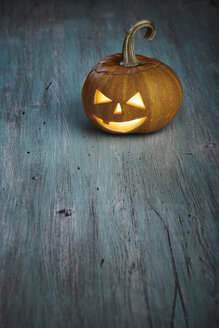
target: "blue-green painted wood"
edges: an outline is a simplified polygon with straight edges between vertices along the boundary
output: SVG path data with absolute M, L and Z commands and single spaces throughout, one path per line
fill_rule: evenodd
M 218 308 L 218 220 L 217 209 L 218 187 L 218 136 L 217 132 L 218 32 L 218 3 L 214 1 L 113 1 L 5 1 L 1 0 L 0 42 L 0 136 L 1 140 L 0 175 L 0 198 L 1 202 L 0 221 L 0 327 L 58 327 L 178 327 L 215 327 L 219 325 Z M 172 124 L 160 132 L 148 135 L 115 136 L 96 130 L 87 120 L 81 106 L 80 96 L 83 83 L 90 69 L 105 56 L 120 51 L 126 29 L 141 18 L 149 18 L 157 24 L 157 37 L 151 42 L 143 40 L 143 32 L 136 36 L 137 53 L 157 58 L 171 66 L 181 79 L 184 92 L 183 106 Z

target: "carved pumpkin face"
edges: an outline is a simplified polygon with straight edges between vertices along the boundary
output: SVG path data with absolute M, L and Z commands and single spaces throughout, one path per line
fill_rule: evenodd
M 121 61 L 125 62 L 124 52 L 123 54 L 116 54 L 106 57 L 93 68 L 89 74 L 84 84 L 82 92 L 82 103 L 86 114 L 91 121 L 98 127 L 110 133 L 146 133 L 156 131 L 163 128 L 171 122 L 177 113 L 182 102 L 182 88 L 178 77 L 170 67 L 153 58 L 153 59 L 138 55 L 134 58 L 138 63 L 132 67 L 121 65 Z
M 114 101 L 106 96 L 98 89 L 96 89 L 94 100 L 94 105 L 100 105 L 108 103 L 112 103 L 108 109 L 111 113 L 112 120 L 108 121 L 110 116 L 108 112 L 107 118 L 104 122 L 104 116 L 103 114 L 106 108 L 106 106 L 101 106 L 103 110 L 102 114 L 101 110 L 97 110 L 97 115 L 93 114 L 94 119 L 103 127 L 111 132 L 127 133 L 134 130 L 140 126 L 147 119 L 146 112 L 146 108 L 142 98 L 140 92 L 135 93 L 133 96 L 124 103 L 122 97 L 120 101 Z M 125 117 L 129 118 L 128 111 L 131 111 L 131 116 L 135 116 L 139 113 L 141 117 L 134 118 L 130 120 L 125 120 Z M 133 108 L 128 107 L 132 106 L 136 108 L 136 113 L 133 113 Z

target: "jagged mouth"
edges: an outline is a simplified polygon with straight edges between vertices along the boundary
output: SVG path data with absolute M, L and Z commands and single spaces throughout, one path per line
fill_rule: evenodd
M 117 122 L 111 121 L 109 123 L 105 123 L 102 119 L 94 115 L 93 116 L 98 123 L 106 129 L 113 132 L 126 133 L 127 133 L 135 129 L 141 125 L 143 124 L 147 117 L 144 117 L 128 121 L 121 122 Z

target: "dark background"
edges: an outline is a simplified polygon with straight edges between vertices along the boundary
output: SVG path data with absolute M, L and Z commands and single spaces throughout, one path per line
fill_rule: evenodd
M 6 1 L 1 1 L 0 40 L 0 268 L 0 327 L 119 327 L 177 327 L 219 327 L 218 306 L 218 127 L 218 1 L 210 1 L 137 1 Z M 157 25 L 157 35 L 151 42 L 143 39 L 144 31 L 139 32 L 136 38 L 136 53 L 157 58 L 173 68 L 181 80 L 184 93 L 183 105 L 173 122 L 163 130 L 149 135 L 116 136 L 99 131 L 85 118 L 80 99 L 82 86 L 90 69 L 105 56 L 121 51 L 126 30 L 141 18 L 151 19 Z

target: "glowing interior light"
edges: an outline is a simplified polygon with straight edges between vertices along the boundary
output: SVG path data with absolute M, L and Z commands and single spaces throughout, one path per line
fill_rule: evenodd
M 139 118 L 134 120 L 122 122 L 117 122 L 111 121 L 107 124 L 108 123 L 103 122 L 103 120 L 98 117 L 94 115 L 93 116 L 100 125 L 109 130 L 114 132 L 127 133 L 133 130 L 138 127 L 145 121 L 147 117 Z
M 101 92 L 97 89 L 96 90 L 94 100 L 94 104 L 106 103 L 111 102 L 113 101 L 107 97 Z
M 145 105 L 144 104 L 140 93 L 138 92 L 126 102 L 128 104 L 136 107 L 143 108 L 145 109 Z
M 122 113 L 122 109 L 120 103 L 118 103 L 115 109 L 113 114 L 121 114 Z

